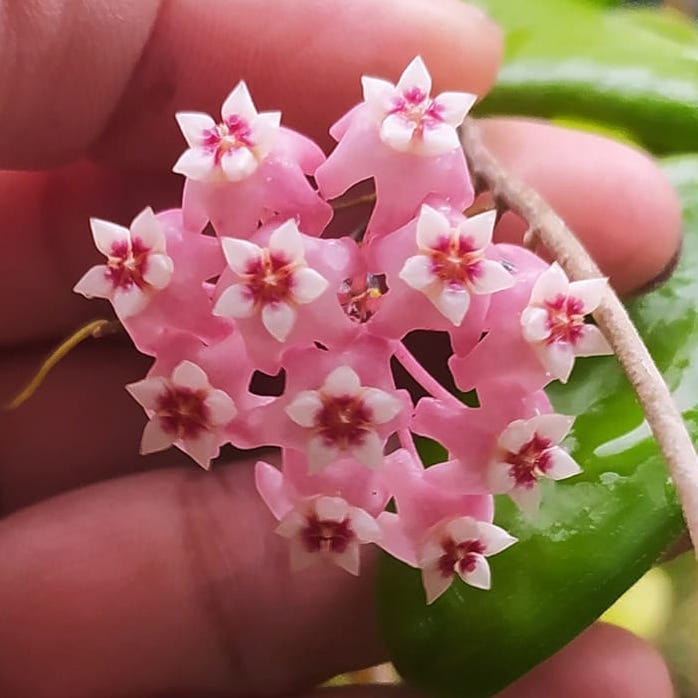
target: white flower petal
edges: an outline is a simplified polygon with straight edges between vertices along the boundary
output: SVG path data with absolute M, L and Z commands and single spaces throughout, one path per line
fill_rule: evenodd
M 175 117 L 181 131 L 186 141 L 190 148 L 196 148 L 202 144 L 204 132 L 210 129 L 215 128 L 216 124 L 214 120 L 210 115 L 199 112 L 178 112 Z
M 315 511 L 319 520 L 323 521 L 342 522 L 349 516 L 350 508 L 347 502 L 342 497 L 334 497 L 324 496 L 318 498 L 314 504 Z
M 541 414 L 528 420 L 536 433 L 543 438 L 548 440 L 554 444 L 559 444 L 567 434 L 571 428 L 575 418 L 570 416 L 555 413 L 549 414 Z
M 479 539 L 485 547 L 484 555 L 489 556 L 497 554 L 517 542 L 517 539 L 509 534 L 506 530 L 496 525 L 485 522 L 478 522 Z
M 492 462 L 488 468 L 487 479 L 488 488 L 492 494 L 504 494 L 510 492 L 514 487 L 516 483 L 514 478 L 511 474 L 511 464 L 504 462 Z
M 569 288 L 569 296 L 581 300 L 583 305 L 582 314 L 586 315 L 595 310 L 601 302 L 608 288 L 608 278 L 595 278 L 571 282 Z
M 582 333 L 578 340 L 574 346 L 574 354 L 581 357 L 613 354 L 613 350 L 601 331 L 597 326 L 590 324 L 586 324 Z
M 381 529 L 376 519 L 363 509 L 356 507 L 350 507 L 351 527 L 359 541 L 364 544 L 374 543 L 380 540 L 381 536 Z
M 466 289 L 450 286 L 445 286 L 441 291 L 428 294 L 429 298 L 439 311 L 443 315 L 452 322 L 454 326 L 460 326 L 466 314 L 470 304 L 470 295 Z
M 191 180 L 198 181 L 206 181 L 212 178 L 215 170 L 215 161 L 213 153 L 199 148 L 191 148 L 183 152 L 172 168 L 173 172 L 184 176 Z
M 357 394 L 361 387 L 360 377 L 348 364 L 337 368 L 327 375 L 322 387 L 322 392 L 329 396 L 338 397 L 349 396 L 353 396 Z
M 557 262 L 555 262 L 539 276 L 534 285 L 531 293 L 530 302 L 531 305 L 541 305 L 547 300 L 551 300 L 555 298 L 559 295 L 567 296 L 569 289 L 569 281 L 565 273 Z
M 380 130 L 380 137 L 382 142 L 400 152 L 405 152 L 410 150 L 413 136 L 416 126 L 414 122 L 405 118 L 398 113 L 388 115 L 383 121 Z
M 251 267 L 261 263 L 263 254 L 262 249 L 257 245 L 249 241 L 235 238 L 223 237 L 221 240 L 222 249 L 228 265 L 233 271 L 239 275 L 244 275 L 249 273 Z
M 151 207 L 145 207 L 133 220 L 130 227 L 130 233 L 132 242 L 137 239 L 152 252 L 157 252 L 164 253 L 166 250 L 166 240 L 163 227 Z
M 114 286 L 109 275 L 109 268 L 105 265 L 97 265 L 88 270 L 73 288 L 73 291 L 82 295 L 88 298 L 110 298 L 114 290 Z
M 212 389 L 204 400 L 204 404 L 209 411 L 210 416 L 209 421 L 214 426 L 222 426 L 227 424 L 235 418 L 238 412 L 234 402 L 230 396 L 222 390 L 218 389 Z
M 416 231 L 416 240 L 420 249 L 427 251 L 438 248 L 445 240 L 449 240 L 451 236 L 451 227 L 447 217 L 435 209 L 427 205 L 423 205 L 420 210 L 419 216 L 417 220 Z
M 323 557 L 317 553 L 308 551 L 305 546 L 302 540 L 298 538 L 293 538 L 290 542 L 290 567 L 292 572 L 299 572 L 318 563 Z
M 107 257 L 114 256 L 122 257 L 123 253 L 120 251 L 118 255 L 114 254 L 114 248 L 121 248 L 124 252 L 130 251 L 131 243 L 130 231 L 126 228 L 111 222 L 95 218 L 90 218 L 90 225 L 94 242 L 98 250 Z
M 125 319 L 136 315 L 146 308 L 150 301 L 150 295 L 141 290 L 135 283 L 127 287 L 118 287 L 115 289 L 111 299 L 115 312 L 120 319 Z
M 575 355 L 573 348 L 569 343 L 563 342 L 554 342 L 553 344 L 539 348 L 536 352 L 543 365 L 549 374 L 563 383 L 566 383 L 570 375 L 574 365 Z
M 294 301 L 299 304 L 307 304 L 311 303 L 324 293 L 328 287 L 329 283 L 323 276 L 313 269 L 305 267 L 297 270 L 293 273 L 292 297 Z
M 388 422 L 400 413 L 403 407 L 401 401 L 393 395 L 383 390 L 372 387 L 368 387 L 363 390 L 362 397 L 364 405 L 370 409 L 372 414 L 372 421 L 377 424 L 382 424 Z
M 473 94 L 458 92 L 444 92 L 437 96 L 434 100 L 441 108 L 439 111 L 440 116 L 449 124 L 454 127 L 460 126 L 469 111 L 476 102 L 477 96 Z
M 550 467 L 546 470 L 545 475 L 554 480 L 559 480 L 574 476 L 581 472 L 581 468 L 577 462 L 562 448 L 558 447 L 554 447 L 547 451 L 550 458 Z
M 422 291 L 430 286 L 434 283 L 439 281 L 438 277 L 433 273 L 433 266 L 431 260 L 425 255 L 421 254 L 408 258 L 405 262 L 399 274 L 399 278 L 403 280 L 409 286 L 418 291 Z
M 353 541 L 348 544 L 343 552 L 331 554 L 331 559 L 334 564 L 340 567 L 355 576 L 358 576 L 360 569 L 360 562 L 359 545 L 357 541 Z
M 530 420 L 514 420 L 502 431 L 497 441 L 497 445 L 504 450 L 511 453 L 517 453 L 527 443 L 533 438 L 535 431 L 535 423 Z
M 362 434 L 360 443 L 351 447 L 350 450 L 352 456 L 355 460 L 369 468 L 376 469 L 382 465 L 383 461 L 383 442 L 376 432 L 372 431 L 367 431 Z
M 300 262 L 304 261 L 304 249 L 302 236 L 295 221 L 290 218 L 281 225 L 271 234 L 268 247 L 271 253 L 275 253 L 282 256 L 290 262 Z
M 193 391 L 206 390 L 210 388 L 207 374 L 201 367 L 189 360 L 184 360 L 177 365 L 172 373 L 171 380 L 172 384 L 178 387 L 185 388 Z
M 290 304 L 283 302 L 278 302 L 264 305 L 261 315 L 262 323 L 267 331 L 278 341 L 284 343 L 295 324 L 297 316 L 297 312 Z
M 515 282 L 514 278 L 500 263 L 489 260 L 483 260 L 478 263 L 478 273 L 474 278 L 472 282 L 473 292 L 477 294 L 491 294 L 512 287 Z
M 422 546 L 418 556 L 418 566 L 425 569 L 436 564 L 444 554 L 444 550 L 440 538 L 431 535 Z
M 316 419 L 319 413 L 323 409 L 323 404 L 318 391 L 309 390 L 305 390 L 298 393 L 291 403 L 285 408 L 285 412 L 292 421 L 301 426 L 307 428 L 313 428 L 316 424 Z
M 167 287 L 171 280 L 174 269 L 173 261 L 170 257 L 164 254 L 151 254 L 147 256 L 143 278 L 149 286 L 157 290 L 161 290 Z
M 155 417 L 149 421 L 144 429 L 141 440 L 140 449 L 140 453 L 143 455 L 164 450 L 170 447 L 174 441 L 174 435 L 169 433 L 162 429 L 159 417 Z
M 441 569 L 438 565 L 431 565 L 422 569 L 422 581 L 426 595 L 427 604 L 431 604 L 438 598 L 451 586 L 453 579 L 453 575 L 444 576 Z
M 456 131 L 453 127 L 445 123 L 436 123 L 430 125 L 423 130 L 421 142 L 416 148 L 420 154 L 427 156 L 436 156 L 451 152 L 461 147 L 461 144 Z
M 535 484 L 529 487 L 517 487 L 509 492 L 509 496 L 519 508 L 526 517 L 532 517 L 536 514 L 539 508 L 541 499 L 541 494 L 539 485 Z
M 363 99 L 368 105 L 374 115 L 380 118 L 389 111 L 392 105 L 392 101 L 396 91 L 394 85 L 386 80 L 363 76 L 361 80 L 363 92 Z
M 252 125 L 252 133 L 251 137 L 254 144 L 254 148 L 258 161 L 266 157 L 272 149 L 278 136 L 281 118 L 281 112 L 265 112 L 258 115 L 255 119 Z
M 223 103 L 221 110 L 221 114 L 224 120 L 232 116 L 237 115 L 249 123 L 252 120 L 257 116 L 257 111 L 254 104 L 246 84 L 244 81 L 240 81 L 227 97 Z
M 481 555 L 475 555 L 475 562 L 474 567 L 471 571 L 459 572 L 459 575 L 464 582 L 476 588 L 487 590 L 491 588 L 491 574 L 489 565 L 485 557 Z
M 540 342 L 545 340 L 550 336 L 551 330 L 549 324 L 549 316 L 548 311 L 542 308 L 533 306 L 529 306 L 522 311 L 521 320 L 521 324 L 523 336 L 528 342 Z
M 445 534 L 452 539 L 457 545 L 470 540 L 477 540 L 480 535 L 477 521 L 473 518 L 468 516 L 451 519 L 445 527 Z
M 219 436 L 215 433 L 206 431 L 193 438 L 188 438 L 182 441 L 182 450 L 188 454 L 196 463 L 206 470 L 210 469 L 211 460 L 218 456 L 219 452 Z
M 418 88 L 428 97 L 430 95 L 432 82 L 431 77 L 421 56 L 416 56 L 404 70 L 396 86 L 399 91 L 403 93 Z
M 323 437 L 318 436 L 310 439 L 307 448 L 308 468 L 309 474 L 314 474 L 320 471 L 325 467 L 338 460 L 340 453 L 339 449 L 333 444 L 327 443 Z
M 221 295 L 213 308 L 212 314 L 223 317 L 244 318 L 251 317 L 255 312 L 255 302 L 247 286 L 240 284 L 234 284 L 226 289 Z
M 164 378 L 159 376 L 157 377 L 151 377 L 125 386 L 127 391 L 141 406 L 150 411 L 157 409 L 160 399 L 166 392 L 168 388 L 168 381 Z
M 281 520 L 275 530 L 275 533 L 285 538 L 290 539 L 295 537 L 304 529 L 307 524 L 307 520 L 305 516 L 295 508 L 286 514 Z
M 221 159 L 221 166 L 226 178 L 230 181 L 235 182 L 243 180 L 250 176 L 257 168 L 259 163 L 250 149 L 246 147 L 238 147 L 226 152 Z
M 493 231 L 497 216 L 497 210 L 490 210 L 474 216 L 468 219 L 459 226 L 458 233 L 461 238 L 470 238 L 472 244 L 475 249 L 483 249 L 489 245 L 492 239 Z

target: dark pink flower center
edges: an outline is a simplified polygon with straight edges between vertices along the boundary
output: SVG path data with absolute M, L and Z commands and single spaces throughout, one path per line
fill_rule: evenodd
M 548 326 L 550 334 L 546 341 L 550 344 L 557 342 L 566 342 L 574 345 L 581 337 L 584 331 L 584 325 L 583 302 L 577 298 L 560 294 L 552 300 L 545 300 L 545 307 L 548 312 Z
M 343 553 L 351 542 L 355 539 L 355 535 L 351 528 L 348 517 L 341 521 L 323 520 L 319 519 L 316 514 L 311 514 L 306 521 L 306 525 L 301 531 L 301 538 L 307 552 L 318 552 Z
M 509 453 L 505 461 L 511 465 L 509 473 L 515 482 L 515 486 L 529 489 L 535 485 L 538 475 L 544 474 L 551 468 L 552 461 L 549 449 L 554 445 L 551 441 L 535 433 L 532 439 L 523 445 L 517 453 Z
M 134 285 L 142 288 L 147 285 L 144 279 L 148 263 L 148 256 L 151 251 L 137 236 L 129 243 L 125 241 L 117 242 L 112 244 L 107 262 L 107 275 L 114 288 L 120 288 L 127 289 Z
M 237 115 L 231 115 L 221 123 L 204 131 L 202 146 L 214 154 L 214 162 L 219 165 L 224 155 L 231 151 L 244 147 L 250 148 L 254 146 L 251 128 L 246 120 Z
M 454 571 L 461 574 L 471 572 L 475 569 L 478 559 L 485 551 L 485 546 L 480 540 L 476 539 L 467 540 L 460 543 L 456 543 L 450 538 L 445 538 L 441 543 L 444 553 L 439 559 L 438 564 L 439 570 L 444 577 L 451 577 Z
M 271 304 L 283 301 L 289 301 L 295 281 L 294 276 L 296 265 L 291 262 L 283 255 L 271 253 L 268 249 L 263 249 L 260 258 L 249 263 L 245 273 L 244 282 L 255 303 L 262 305 Z
M 203 432 L 208 431 L 210 426 L 210 411 L 205 402 L 205 391 L 195 391 L 186 387 L 170 386 L 157 398 L 156 413 L 160 421 L 161 426 L 165 432 L 176 435 L 177 439 L 188 439 L 195 438 Z
M 315 427 L 326 442 L 332 444 L 341 450 L 346 450 L 353 446 L 360 445 L 366 433 L 373 430 L 372 413 L 359 396 L 322 396 L 323 404 L 315 419 Z
M 419 134 L 425 129 L 444 122 L 443 114 L 444 106 L 435 101 L 429 99 L 427 93 L 419 87 L 413 87 L 403 92 L 401 96 L 394 99 L 393 105 L 387 114 L 399 114 L 416 125 L 415 133 Z
M 471 238 L 454 235 L 442 237 L 435 247 L 430 248 L 428 252 L 431 262 L 431 271 L 444 284 L 458 286 L 471 285 L 476 278 L 482 273 L 482 261 L 484 257 L 482 250 L 475 248 Z

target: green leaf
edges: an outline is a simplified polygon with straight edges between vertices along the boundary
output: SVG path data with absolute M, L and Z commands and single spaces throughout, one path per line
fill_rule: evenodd
M 496 86 L 478 108 L 478 114 L 514 114 L 574 118 L 600 122 L 629 133 L 632 138 L 657 153 L 683 152 L 698 148 L 698 27 L 677 13 L 667 10 L 604 9 L 579 0 L 527 0 L 526 5 L 508 0 L 479 0 L 479 4 L 506 29 L 506 58 Z
M 555 385 L 549 392 L 558 412 L 579 415 L 567 445 L 585 472 L 568 482 L 548 483 L 539 517 L 526 522 L 507 499 L 497 499 L 497 521 L 521 540 L 514 547 L 491 559 L 493 590 L 483 593 L 456 580 L 449 591 L 430 606 L 426 605 L 419 572 L 385 556 L 379 576 L 379 616 L 385 640 L 398 670 L 406 679 L 433 695 L 475 698 L 491 696 L 559 649 L 599 616 L 652 565 L 683 529 L 682 515 L 662 459 L 627 380 L 613 357 L 581 360 L 567 386 Z M 665 160 L 663 168 L 680 192 L 685 209 L 685 245 L 681 264 L 669 282 L 661 288 L 629 304 L 631 314 L 681 408 L 694 441 L 698 441 L 698 175 L 698 156 L 683 156 Z

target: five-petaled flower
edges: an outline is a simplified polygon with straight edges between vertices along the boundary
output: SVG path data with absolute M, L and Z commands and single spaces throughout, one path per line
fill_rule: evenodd
M 482 589 L 489 589 L 491 585 L 490 569 L 486 558 L 500 552 L 517 541 L 501 527 L 468 516 L 447 519 L 437 524 L 426 533 L 418 554 L 418 563 L 422 571 L 422 578 L 427 598 L 427 603 L 431 604 L 449 588 L 456 575 L 469 585 Z
M 460 147 L 456 130 L 475 101 L 477 96 L 467 93 L 445 92 L 431 100 L 430 95 L 432 83 L 431 78 L 421 57 L 416 57 L 406 68 L 396 85 L 382 79 L 362 77 L 364 100 L 380 123 L 380 138 L 385 144 L 398 151 L 433 156 L 449 152 Z
M 229 286 L 221 295 L 214 308 L 214 314 L 236 318 L 247 318 L 259 313 L 265 329 L 279 342 L 284 342 L 295 324 L 298 306 L 311 303 L 324 293 L 328 285 L 327 280 L 315 270 L 308 267 L 305 259 L 302 237 L 294 221 L 289 220 L 276 229 L 270 237 L 268 247 L 263 248 L 247 240 L 222 238 L 222 247 L 229 266 L 241 282 Z
M 165 234 L 152 209 L 148 207 L 135 217 L 129 229 L 107 221 L 92 218 L 90 222 L 93 238 L 97 249 L 107 257 L 107 264 L 92 267 L 74 287 L 74 291 L 88 297 L 106 298 L 111 301 L 117 315 L 121 319 L 129 318 L 141 312 L 148 304 L 154 294 L 168 286 L 172 277 L 174 266 L 171 258 L 167 255 Z
M 221 109 L 222 121 L 217 124 L 209 114 L 194 112 L 180 112 L 175 116 L 189 147 L 181 156 L 173 167 L 173 171 L 184 175 L 190 179 L 204 181 L 240 181 L 252 174 L 272 149 L 280 124 L 280 112 L 257 112 L 245 83 L 240 81 L 224 102 Z
M 423 293 L 445 317 L 456 326 L 460 326 L 470 305 L 470 294 L 489 294 L 511 287 L 514 283 L 514 277 L 499 263 L 485 258 L 485 249 L 491 241 L 496 211 L 486 212 L 453 226 L 445 215 L 427 205 L 423 205 L 416 225 L 416 239 L 420 253 L 408 258 L 399 274 L 400 278 L 411 287 Z
M 540 492 L 538 481 L 540 477 L 547 477 L 554 480 L 561 480 L 580 473 L 581 469 L 574 459 L 559 445 L 571 428 L 574 418 L 559 414 L 542 414 L 526 420 L 515 420 L 504 429 L 497 440 L 497 454 L 489 466 L 488 481 L 492 493 L 507 493 L 521 510 L 528 514 L 536 513 L 540 502 Z
M 237 408 L 228 394 L 222 390 L 213 388 L 204 370 L 191 361 L 184 360 L 175 367 L 170 377 L 153 376 L 127 386 L 127 390 L 144 408 L 150 419 L 143 432 L 140 451 L 145 454 L 163 450 L 174 444 L 190 456 L 205 469 L 209 468 L 211 460 L 217 456 L 221 444 L 228 440 L 221 430 L 237 415 Z
M 521 315 L 521 325 L 524 338 L 532 345 L 539 359 L 549 374 L 563 382 L 567 381 L 574 365 L 575 356 L 589 356 L 611 354 L 613 350 L 596 325 L 585 323 L 585 316 L 598 308 L 607 287 L 607 279 L 599 278 L 570 282 L 559 264 L 555 261 L 537 280 L 532 290 L 529 303 Z
M 361 463 L 371 468 L 379 467 L 382 461 L 384 441 L 376 430 L 377 426 L 391 421 L 403 408 L 401 401 L 389 393 L 378 388 L 361 386 L 360 378 L 352 368 L 345 365 L 337 368 L 330 373 L 319 390 L 306 390 L 299 392 L 285 410 L 289 418 L 298 425 L 312 431 L 312 435 L 307 444 L 308 465 L 311 472 L 316 472 L 341 457 L 351 456 Z
M 316 496 L 299 501 L 294 509 L 287 513 L 280 522 L 276 530 L 278 534 L 290 540 L 291 566 L 293 570 L 301 570 L 323 559 L 333 563 L 354 575 L 358 575 L 360 563 L 359 550 L 360 545 L 377 542 L 380 537 L 380 529 L 375 519 L 363 509 L 350 505 L 344 498 L 333 496 Z

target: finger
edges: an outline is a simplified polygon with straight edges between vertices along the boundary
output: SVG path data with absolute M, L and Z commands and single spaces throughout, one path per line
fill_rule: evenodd
M 108 12 L 102 5 L 61 0 L 32 0 L 33 11 L 28 11 L 27 3 L 3 3 L 0 51 L 0 101 L 3 105 L 3 128 L 0 137 L 0 168 L 35 168 L 73 159 L 90 148 L 112 161 L 158 170 L 170 167 L 184 146 L 172 116 L 176 110 L 205 110 L 217 114 L 222 99 L 239 79 L 246 79 L 261 109 L 283 109 L 286 124 L 317 138 L 326 137 L 327 126 L 358 99 L 359 76 L 366 72 L 395 77 L 414 55 L 422 53 L 434 75 L 437 87 L 484 93 L 494 80 L 501 51 L 500 31 L 479 11 L 456 0 L 358 0 L 332 4 L 321 0 L 168 0 L 120 0 L 110 3 Z
M 648 644 L 624 630 L 614 626 L 597 623 L 547 661 L 536 668 L 501 694 L 499 698 L 538 698 L 542 695 L 561 696 L 568 698 L 661 698 L 672 698 L 674 693 L 667 666 L 657 651 Z
M 18 513 L 0 523 L 0 694 L 5 698 L 91 698 L 227 691 L 226 695 L 286 695 L 308 689 L 333 675 L 379 662 L 383 654 L 375 625 L 374 586 L 369 554 L 358 580 L 337 568 L 316 567 L 297 574 L 289 572 L 287 542 L 273 533 L 275 523 L 255 492 L 251 469 L 234 465 L 210 473 L 194 470 L 153 472 L 103 483 L 54 499 Z
M 646 155 L 627 146 L 596 135 L 581 133 L 539 122 L 511 119 L 492 119 L 482 121 L 483 135 L 488 146 L 506 169 L 532 186 L 546 199 L 583 241 L 617 290 L 622 293 L 635 290 L 659 276 L 675 261 L 681 242 L 681 207 L 677 195 L 655 163 Z M 505 214 L 498 230 L 500 238 L 519 242 L 527 225 L 512 214 Z

